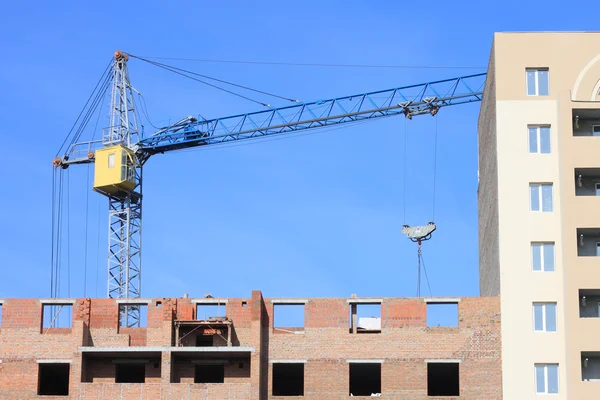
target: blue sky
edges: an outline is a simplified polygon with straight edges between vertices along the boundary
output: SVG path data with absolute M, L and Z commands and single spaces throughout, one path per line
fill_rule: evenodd
M 0 15 L 2 108 L 0 123 L 3 194 L 0 198 L 2 227 L 0 297 L 48 297 L 50 284 L 50 237 L 51 161 L 115 49 L 142 56 L 274 62 L 469 67 L 475 68 L 338 68 L 171 61 L 175 66 L 305 101 L 366 92 L 485 71 L 494 31 L 543 30 L 590 30 L 598 26 L 594 13 L 576 12 L 594 4 L 590 1 L 570 1 L 568 14 L 559 1 L 374 2 L 370 1 L 236 2 L 124 2 L 8 2 Z M 406 207 L 406 223 L 417 225 L 431 220 L 432 200 L 434 118 L 423 116 L 407 122 L 402 118 L 384 119 L 341 129 L 240 146 L 173 153 L 154 157 L 145 166 L 143 294 L 148 297 L 199 296 L 245 297 L 258 288 L 268 297 L 415 296 L 417 248 L 400 233 Z M 438 229 L 423 251 L 433 295 L 478 295 L 477 214 L 477 149 L 476 128 L 479 104 L 444 108 L 438 115 L 438 139 L 436 217 Z M 84 273 L 87 269 L 86 296 L 106 296 L 106 200 L 86 186 L 87 166 L 69 168 L 69 241 L 63 241 L 70 257 L 62 266 L 61 296 L 84 296 Z M 129 64 L 133 85 L 144 95 L 152 122 L 157 126 L 197 113 L 209 118 L 260 110 L 259 106 L 133 60 Z M 405 128 L 408 136 L 406 171 L 402 166 Z M 105 107 L 98 127 L 108 123 Z M 87 217 L 88 257 L 84 257 Z M 89 197 L 89 214 L 85 215 L 86 193 Z M 145 121 L 146 134 L 152 134 L 152 127 Z

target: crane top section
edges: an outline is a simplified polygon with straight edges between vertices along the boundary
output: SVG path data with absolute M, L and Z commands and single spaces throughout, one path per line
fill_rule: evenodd
M 55 158 L 53 164 L 65 168 L 72 164 L 94 163 L 96 150 L 109 146 L 121 145 L 133 151 L 141 166 L 154 154 L 192 147 L 214 145 L 232 141 L 245 140 L 315 128 L 319 128 L 403 114 L 408 119 L 424 114 L 436 115 L 442 107 L 482 101 L 486 73 L 484 73 L 377 91 L 303 103 L 299 102 L 292 105 L 220 118 L 208 119 L 188 117 L 143 138 L 137 128 L 136 116 L 131 111 L 133 107 L 133 89 L 130 83 L 126 63 L 129 58 L 127 53 L 118 50 L 114 53 L 113 78 L 113 92 L 111 110 L 111 126 L 104 129 L 102 140 L 72 143 L 63 156 Z

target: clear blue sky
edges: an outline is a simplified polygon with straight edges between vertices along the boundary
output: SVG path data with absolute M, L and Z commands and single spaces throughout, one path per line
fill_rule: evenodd
M 2 173 L 0 264 L 0 297 L 48 297 L 50 273 L 50 229 L 51 161 L 115 49 L 143 56 L 305 63 L 468 66 L 481 69 L 384 69 L 281 66 L 171 61 L 183 68 L 306 101 L 429 81 L 485 71 L 494 31 L 535 30 L 590 30 L 598 26 L 590 1 L 529 1 L 504 1 L 426 1 L 420 2 L 374 1 L 230 2 L 113 2 L 6 2 L 0 15 L 1 101 L 0 125 Z M 249 296 L 252 288 L 272 297 L 415 296 L 417 248 L 400 233 L 405 205 L 408 224 L 419 225 L 431 220 L 433 168 L 428 160 L 433 149 L 435 119 L 425 116 L 408 122 L 408 169 L 403 171 L 404 118 L 392 118 L 331 131 L 236 147 L 176 153 L 154 157 L 145 166 L 143 295 L 149 297 L 211 294 L 224 297 Z M 477 206 L 477 147 L 476 130 L 479 104 L 443 109 L 438 115 L 437 231 L 423 249 L 433 295 L 478 295 Z M 106 296 L 106 200 L 85 185 L 86 166 L 69 169 L 70 226 L 70 284 L 64 263 L 60 295 L 83 296 L 83 269 L 87 268 L 87 296 Z M 256 110 L 261 107 L 132 60 L 130 64 L 132 83 L 144 95 L 153 124 L 161 125 L 198 112 L 208 118 Z M 84 261 L 86 192 L 89 198 L 88 259 Z M 107 125 L 106 108 L 98 127 Z M 403 191 L 404 178 L 407 184 L 406 206 Z

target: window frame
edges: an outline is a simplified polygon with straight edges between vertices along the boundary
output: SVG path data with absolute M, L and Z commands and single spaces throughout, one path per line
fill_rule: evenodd
M 559 363 L 535 363 L 534 366 L 534 389 L 536 394 L 559 394 L 560 392 Z M 553 393 L 549 392 L 548 371 L 548 366 L 556 366 L 556 374 L 557 378 L 556 385 L 556 393 L 552 392 Z M 537 386 L 538 380 L 537 367 L 543 367 L 544 373 L 544 392 L 539 392 Z
M 556 247 L 555 242 L 530 242 L 531 256 L 531 267 L 533 272 L 556 272 L 556 253 L 555 255 Z M 553 270 L 546 269 L 547 264 L 544 252 L 544 246 L 552 246 L 553 266 Z M 536 271 L 535 267 L 534 250 L 533 251 L 535 244 L 540 246 L 540 269 Z
M 548 182 L 544 183 L 533 182 L 529 184 L 529 192 L 530 208 L 529 206 L 531 212 L 538 212 L 542 213 L 547 212 L 549 213 L 554 211 L 554 190 L 553 183 Z M 544 210 L 543 191 L 543 186 L 550 186 L 551 190 L 550 202 L 551 202 L 550 206 L 550 210 Z M 538 190 L 538 209 L 536 210 L 533 209 L 533 205 L 532 188 L 537 186 Z
M 550 89 L 549 76 L 549 68 L 525 68 L 526 78 L 526 92 L 528 97 L 544 97 L 549 96 Z M 547 71 L 547 81 L 548 93 L 543 95 L 540 94 L 539 77 L 539 71 Z M 535 93 L 530 95 L 529 90 L 528 72 L 534 72 L 534 85 Z
M 109 153 L 107 159 L 108 168 L 114 168 L 115 166 L 116 157 L 116 153 L 112 152 L 114 153 Z
M 528 135 L 528 150 L 529 154 L 551 154 L 552 152 L 551 127 L 548 123 L 547 125 L 527 125 Z M 549 132 L 548 139 L 549 143 L 548 144 L 549 152 L 542 152 L 542 128 L 547 128 Z M 531 130 L 535 128 L 536 142 L 536 150 L 532 152 L 531 149 Z
M 535 332 L 556 333 L 558 329 L 557 324 L 558 326 L 557 319 L 557 302 L 532 302 L 533 324 L 533 331 Z M 548 319 L 547 317 L 548 313 L 547 305 L 554 305 L 554 310 L 555 330 L 549 330 L 547 325 Z M 542 329 L 536 329 L 535 312 L 536 306 L 542 306 Z

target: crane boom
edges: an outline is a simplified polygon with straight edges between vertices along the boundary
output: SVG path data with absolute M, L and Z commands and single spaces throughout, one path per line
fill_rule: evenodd
M 64 155 L 53 160 L 54 167 L 66 168 L 70 165 L 96 163 L 94 183 L 94 190 L 106 196 L 109 202 L 108 285 L 108 298 L 141 298 L 141 246 L 142 166 L 152 155 L 180 149 L 251 139 L 404 114 L 410 120 L 413 116 L 426 114 L 435 115 L 442 107 L 482 101 L 485 73 L 307 103 L 298 103 L 290 106 L 208 120 L 189 117 L 158 131 L 149 137 L 141 138 L 138 131 L 133 98 L 134 90 L 130 83 L 127 67 L 128 55 L 117 50 L 112 68 L 113 80 L 110 126 L 105 129 L 102 140 L 72 143 Z M 139 310 L 134 305 L 121 312 L 127 326 L 139 325 Z

